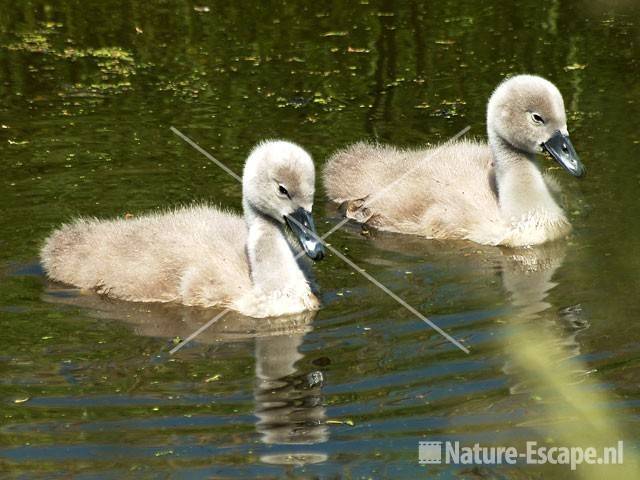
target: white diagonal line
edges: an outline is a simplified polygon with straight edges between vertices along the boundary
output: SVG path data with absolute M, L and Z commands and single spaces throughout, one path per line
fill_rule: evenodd
M 345 256 L 335 248 L 325 243 L 325 246 L 343 261 L 349 265 L 364 277 L 417 317 L 428 325 L 437 332 L 456 346 L 465 353 L 469 354 L 470 350 L 432 321 L 426 317 L 400 297 L 368 273 Z
M 433 322 L 423 315 L 404 300 L 348 258 L 338 250 L 332 246 L 327 244 L 323 239 L 307 228 L 291 216 L 287 216 L 288 219 L 296 224 L 300 228 L 320 242 L 343 261 L 384 292 L 424 322 L 430 326 L 440 334 L 464 352 L 468 354 L 470 350 L 455 339 Z M 302 254 L 299 252 L 298 257 Z
M 468 354 L 470 350 L 455 339 L 422 314 L 360 267 L 333 247 L 327 244 L 324 240 L 342 226 L 350 220 L 346 219 L 340 222 L 321 237 L 309 230 L 292 217 L 287 214 L 287 218 L 295 223 L 304 231 L 315 239 L 320 242 L 342 260 L 407 309 L 421 320 L 426 323 L 448 340 L 464 352 Z M 184 140 L 201 153 L 232 176 L 242 184 L 242 179 L 224 164 L 218 160 L 192 140 L 177 129 L 171 125 L 170 130 Z M 226 310 L 212 319 L 188 337 L 183 342 L 172 349 L 170 353 L 177 351 L 224 315 L 230 311 Z M 372 198 L 377 198 L 394 184 L 413 170 L 412 168 L 376 194 Z M 471 128 L 467 126 L 445 143 L 453 141 L 466 133 Z M 296 255 L 296 259 L 304 255 L 304 251 L 301 251 Z M 360 208 L 362 208 L 368 203 L 366 200 Z
M 225 315 L 231 311 L 230 309 L 226 309 L 211 319 L 205 324 L 203 325 L 191 334 L 184 340 L 168 352 L 171 354 L 173 354 L 179 350 L 197 336 L 216 322 Z
M 383 188 L 375 193 L 369 198 L 366 199 L 363 204 L 358 210 L 362 209 L 367 205 L 371 203 L 375 199 L 381 197 L 389 190 L 401 180 L 412 172 L 422 163 L 429 160 L 436 152 L 433 152 L 424 157 L 420 162 L 416 162 L 414 166 L 405 172 Z M 441 145 L 442 146 L 446 145 L 455 141 L 469 131 L 471 127 L 467 126 L 461 130 Z
M 229 174 L 242 184 L 242 178 L 224 164 L 218 160 L 212 155 L 192 140 L 177 129 L 171 125 L 170 129 L 171 131 L 189 144 L 195 149 L 201 153 L 211 161 L 215 163 L 219 167 Z
M 422 163 L 429 160 L 434 154 L 433 152 L 422 159 L 421 162 L 417 162 L 414 166 L 405 172 L 383 188 L 371 196 L 367 197 L 361 206 L 355 212 L 362 210 L 374 202 L 373 201 L 381 197 L 402 179 L 412 172 Z M 339 222 L 327 232 L 320 237 L 324 240 L 351 220 L 348 217 Z M 467 126 L 461 130 L 448 140 L 441 145 L 446 145 L 453 142 L 465 134 L 470 130 L 471 126 Z

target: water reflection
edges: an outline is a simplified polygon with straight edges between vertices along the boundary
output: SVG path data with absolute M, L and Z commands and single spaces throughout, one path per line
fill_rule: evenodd
M 221 342 L 254 342 L 255 366 L 255 380 L 254 395 L 256 422 L 256 429 L 265 445 L 279 446 L 277 453 L 260 456 L 263 462 L 273 464 L 292 464 L 297 465 L 322 462 L 327 459 L 327 454 L 306 450 L 282 450 L 285 445 L 312 445 L 328 441 L 326 410 L 322 403 L 322 391 L 324 376 L 321 370 L 300 371 L 298 365 L 305 356 L 300 350 L 306 334 L 310 332 L 316 312 L 309 312 L 285 317 L 266 319 L 255 319 L 230 312 L 198 336 L 194 342 L 201 344 L 215 344 Z M 190 308 L 175 305 L 126 303 L 80 292 L 76 289 L 51 284 L 44 295 L 45 301 L 86 308 L 91 316 L 119 320 L 131 325 L 137 335 L 170 339 L 175 343 L 186 337 L 220 312 L 214 310 Z
M 554 281 L 554 277 L 564 261 L 566 254 L 566 245 L 562 241 L 552 244 L 526 249 L 509 250 L 501 265 L 503 287 L 508 296 L 514 311 L 506 328 L 509 332 L 509 343 L 505 346 L 511 351 L 514 342 L 525 342 L 529 345 L 537 345 L 541 355 L 545 355 L 555 368 L 566 368 L 566 361 L 576 358 L 582 353 L 578 335 L 590 326 L 589 320 L 584 313 L 580 304 L 556 306 L 549 302 L 548 295 L 558 284 Z M 535 377 L 529 370 L 531 365 L 521 365 L 519 361 L 509 358 L 501 369 L 513 379 L 510 389 L 511 394 L 525 393 L 535 391 L 537 387 L 530 384 Z M 578 368 L 575 363 L 572 367 L 571 377 L 572 381 L 579 381 L 589 374 L 589 368 Z M 523 331 L 530 332 L 525 336 L 521 335 Z
M 550 298 L 551 291 L 558 286 L 558 274 L 567 256 L 567 244 L 561 242 L 523 249 L 512 249 L 489 247 L 462 242 L 443 242 L 376 232 L 366 232 L 375 248 L 401 252 L 437 265 L 441 268 L 465 268 L 475 276 L 501 279 L 496 286 L 501 288 L 508 298 L 509 306 L 508 313 L 502 317 L 494 336 L 504 354 L 500 369 L 505 376 L 512 402 L 528 404 L 530 409 L 526 419 L 517 424 L 526 439 L 538 439 L 540 444 L 547 442 L 557 445 L 601 448 L 616 445 L 619 440 L 629 437 L 622 426 L 606 407 L 612 400 L 593 375 L 596 371 L 589 368 L 582 354 L 581 334 L 591 327 L 590 320 L 579 303 L 564 305 L 555 305 Z M 632 478 L 639 461 L 625 450 L 625 466 L 614 467 L 619 478 Z M 597 465 L 582 465 L 579 478 L 601 478 L 602 473 L 614 471 Z M 471 343 L 472 355 L 484 346 Z M 509 445 L 519 441 L 511 438 Z
M 506 296 L 508 303 L 508 318 L 500 321 L 505 325 L 499 335 L 527 324 L 535 324 L 535 329 L 549 331 L 551 342 L 559 349 L 557 362 L 580 355 L 579 333 L 590 327 L 580 304 L 554 305 L 549 301 L 548 295 L 558 284 L 555 278 L 567 255 L 567 243 L 558 242 L 527 248 L 516 249 L 486 246 L 463 241 L 443 241 L 365 230 L 364 233 L 376 249 L 391 252 L 401 252 L 410 258 L 423 259 L 424 264 L 437 270 L 462 271 L 482 284 L 496 284 L 494 289 L 498 295 Z M 508 359 L 503 368 L 504 373 L 511 373 L 510 378 L 513 383 L 510 389 L 512 393 L 521 392 L 528 376 L 521 372 L 515 372 L 513 364 Z M 380 262 L 375 251 L 368 260 L 371 264 Z M 350 225 L 354 234 L 362 230 L 360 226 Z M 434 276 L 434 271 L 419 273 L 425 277 Z M 588 371 L 574 372 L 578 376 Z M 482 344 L 475 347 L 482 348 Z
M 256 401 L 257 429 L 262 435 L 262 441 L 267 444 L 313 444 L 327 441 L 328 433 L 325 423 L 327 413 L 321 402 L 321 390 L 324 380 L 322 372 L 316 371 L 305 373 L 298 372 L 294 364 L 304 356 L 300 353 L 299 348 L 303 341 L 304 333 L 293 333 L 289 335 L 256 338 L 256 384 L 254 395 Z

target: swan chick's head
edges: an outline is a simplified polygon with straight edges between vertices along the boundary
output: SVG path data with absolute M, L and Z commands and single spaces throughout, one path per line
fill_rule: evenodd
M 315 189 L 315 168 L 311 156 L 301 147 L 293 143 L 280 140 L 264 141 L 257 145 L 250 154 L 245 165 L 243 175 L 243 200 L 246 209 L 248 208 L 279 223 L 288 225 L 296 236 L 307 255 L 314 260 L 320 260 L 324 255 L 323 243 L 319 240 L 311 214 Z
M 531 75 L 519 75 L 510 78 L 501 83 L 492 94 L 487 107 L 487 125 L 489 136 L 496 135 L 517 149 L 529 153 L 540 153 L 546 151 L 564 168 L 577 178 L 584 175 L 585 169 L 569 138 L 564 102 L 561 94 L 554 84 L 543 78 Z

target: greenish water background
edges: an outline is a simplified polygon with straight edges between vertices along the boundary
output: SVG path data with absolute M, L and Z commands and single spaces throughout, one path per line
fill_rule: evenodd
M 167 1 L 9 2 L 0 0 L 0 199 L 2 218 L 0 225 L 0 470 L 11 476 L 30 475 L 96 477 L 277 477 L 284 476 L 407 477 L 437 472 L 446 477 L 461 475 L 563 476 L 564 468 L 510 467 L 424 467 L 417 464 L 417 441 L 429 439 L 494 442 L 583 440 L 584 410 L 602 418 L 609 436 L 624 439 L 629 452 L 635 451 L 640 430 L 639 222 L 640 149 L 639 10 L 636 2 L 471 2 L 203 2 Z M 259 139 L 279 137 L 297 141 L 312 153 L 319 167 L 335 148 L 366 138 L 407 146 L 439 142 L 470 124 L 470 136 L 484 138 L 486 98 L 505 74 L 536 73 L 555 81 L 565 97 L 572 139 L 589 172 L 580 182 L 555 169 L 576 232 L 567 244 L 533 252 L 509 252 L 462 243 L 431 242 L 390 235 L 362 236 L 354 226 L 335 233 L 331 243 L 473 350 L 467 357 L 332 255 L 315 267 L 326 307 L 313 319 L 301 319 L 292 325 L 257 325 L 233 319 L 172 358 L 167 355 L 175 337 L 185 337 L 207 318 L 207 313 L 121 305 L 48 285 L 36 264 L 39 246 L 53 227 L 78 215 L 117 216 L 205 200 L 240 211 L 240 191 L 236 182 L 169 132 L 173 124 L 239 172 L 247 152 Z M 319 188 L 316 213 L 319 230 L 327 231 L 339 218 Z M 552 363 L 535 367 L 518 356 L 520 341 L 539 347 L 538 354 Z M 567 372 L 556 385 L 539 371 Z M 255 335 L 228 335 L 228 331 L 258 330 Z M 576 409 L 575 400 L 597 410 Z

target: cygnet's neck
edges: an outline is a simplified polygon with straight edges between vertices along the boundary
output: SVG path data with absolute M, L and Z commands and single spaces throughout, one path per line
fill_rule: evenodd
M 565 221 L 564 214 L 553 198 L 541 173 L 536 164 L 534 155 L 518 149 L 490 130 L 489 135 L 489 141 L 494 159 L 499 206 L 505 220 L 511 223 L 523 222 L 533 218 L 548 222 Z
M 305 293 L 309 292 L 308 282 L 298 264 L 284 231 L 284 225 L 258 212 L 251 205 L 244 203 L 244 216 L 248 227 L 247 250 L 250 266 L 250 273 L 254 288 L 267 295 L 277 292 L 281 292 L 285 294 L 290 294 L 294 292 Z

